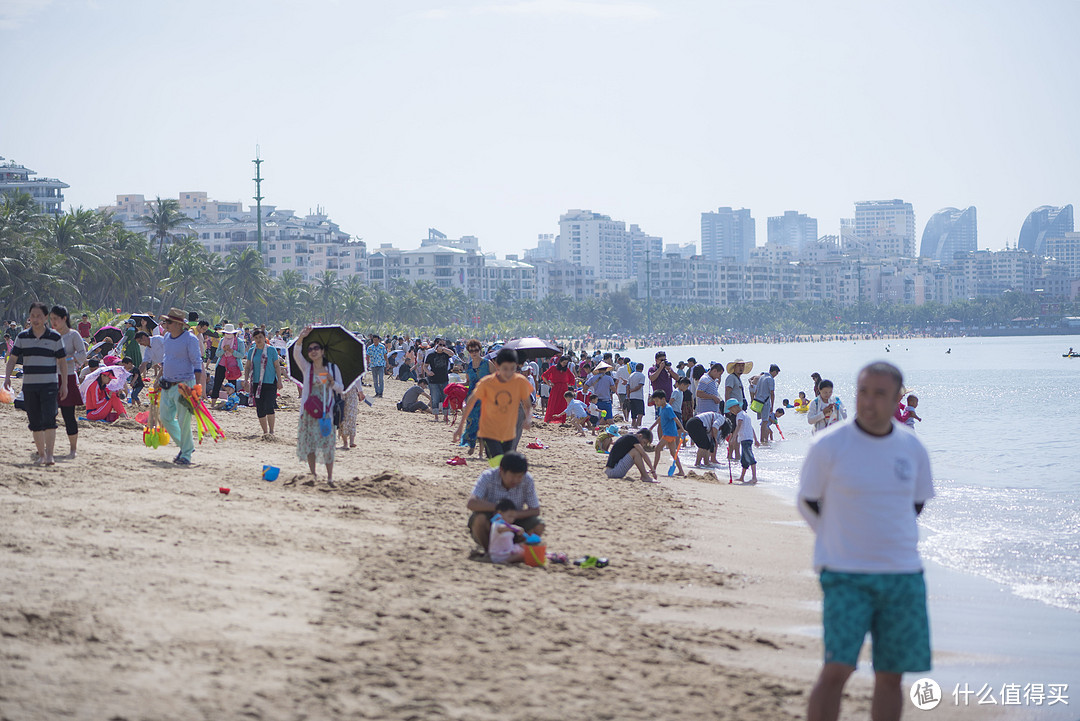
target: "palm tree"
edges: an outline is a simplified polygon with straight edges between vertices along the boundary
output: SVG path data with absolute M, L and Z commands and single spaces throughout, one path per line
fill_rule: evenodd
M 221 296 L 234 301 L 234 310 L 246 310 L 251 311 L 265 307 L 267 300 L 267 292 L 269 285 L 269 277 L 264 264 L 262 255 L 256 248 L 247 248 L 238 252 L 234 250 L 226 259 L 222 276 Z
M 376 324 L 381 324 L 389 320 L 394 309 L 393 304 L 393 297 L 381 288 L 377 288 L 372 299 L 371 308 L 371 313 Z
M 205 291 L 210 289 L 216 275 L 211 271 L 209 254 L 202 245 L 192 237 L 188 236 L 180 239 L 170 245 L 165 255 L 165 267 L 170 271 L 170 275 L 160 280 L 161 287 L 167 292 L 162 299 L 161 309 L 177 303 L 180 307 L 187 307 L 195 299 L 205 301 Z
M 359 276 L 353 275 L 346 280 L 341 293 L 341 300 L 347 319 L 355 322 L 359 322 L 367 319 L 371 306 L 371 288 L 365 284 Z
M 175 233 L 175 229 L 182 224 L 192 220 L 180 210 L 179 200 L 173 199 L 163 199 L 158 196 L 155 202 L 151 204 L 151 213 L 138 219 L 152 232 L 151 237 L 158 241 L 158 258 L 160 262 L 165 241 L 170 239 Z
M 341 280 L 335 271 L 326 270 L 316 278 L 315 295 L 322 308 L 325 322 L 329 322 L 337 315 L 336 307 L 341 288 Z

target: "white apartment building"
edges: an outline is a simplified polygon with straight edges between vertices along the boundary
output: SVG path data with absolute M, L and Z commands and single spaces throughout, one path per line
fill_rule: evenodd
M 484 256 L 481 271 L 480 300 L 493 301 L 507 297 L 513 300 L 536 299 L 537 295 L 536 281 L 537 271 L 535 266 L 519 261 L 516 255 L 509 255 L 504 259 Z
M 598 297 L 595 269 L 578 265 L 566 260 L 550 259 L 537 259 L 530 262 L 536 270 L 536 300 L 543 300 L 548 297 L 564 297 L 577 301 Z
M 804 214 L 793 211 L 785 211 L 782 216 L 772 216 L 767 219 L 767 243 L 791 248 L 798 251 L 817 240 L 817 220 Z
M 560 216 L 560 232 L 556 242 L 556 258 L 585 267 L 593 268 L 597 279 L 623 280 L 628 278 L 630 243 L 626 225 L 623 221 L 613 221 L 611 217 L 586 210 L 572 210 Z
M 629 264 L 627 270 L 626 278 L 632 278 L 636 277 L 638 265 L 644 261 L 646 257 L 663 254 L 663 238 L 656 236 L 652 236 L 642 231 L 638 225 L 631 224 L 628 231 L 629 253 Z
M 859 238 L 868 243 L 870 251 L 877 255 L 887 257 L 916 257 L 916 238 L 915 217 L 912 205 L 900 199 L 892 200 L 861 201 L 855 203 L 854 233 Z
M 531 263 L 533 260 L 552 259 L 556 258 L 556 238 L 555 234 L 538 234 L 536 247 L 524 250 L 524 260 Z
M 319 208 L 316 212 L 300 217 L 294 211 L 271 205 L 262 205 L 262 231 L 264 263 L 271 278 L 278 278 L 285 270 L 296 270 L 305 282 L 312 282 L 326 271 L 331 271 L 342 278 L 359 276 L 366 281 L 366 243 L 352 239 Z M 258 247 L 258 223 L 256 207 L 250 206 L 244 211 L 239 202 L 212 201 L 202 190 L 179 193 L 180 209 L 192 220 L 176 230 L 179 235 L 193 235 L 207 250 L 224 258 L 234 251 Z M 146 234 L 152 233 L 139 219 L 151 213 L 157 199 L 148 201 L 142 194 L 116 195 L 116 205 L 99 207 L 100 211 L 109 212 L 129 230 Z
M 31 178 L 38 173 L 13 161 L 4 162 L 4 158 L 0 156 L 0 195 L 13 196 L 24 193 L 30 195 L 38 207 L 40 213 L 51 214 L 59 214 L 63 212 L 64 197 L 62 190 L 71 186 L 55 178 Z
M 396 280 L 400 279 L 411 284 L 424 280 L 432 282 L 441 289 L 459 289 L 474 298 L 479 298 L 481 285 L 481 270 L 484 258 L 478 252 L 440 245 L 424 245 L 414 250 L 402 250 L 384 243 L 377 249 L 369 253 L 366 260 L 368 282 L 387 291 L 393 290 Z
M 1062 238 L 1050 237 L 1045 239 L 1046 254 L 1050 257 L 1062 262 L 1068 275 L 1072 279 L 1080 278 L 1080 232 L 1066 232 Z
M 453 248 L 480 253 L 479 239 L 475 236 L 463 236 L 458 239 L 452 239 L 437 229 L 429 228 L 427 238 L 421 240 L 421 246 L 441 246 Z
M 748 262 L 750 252 L 756 245 L 756 224 L 750 210 L 745 208 L 736 210 L 730 207 L 721 207 L 715 212 L 702 212 L 701 217 L 701 254 L 705 259 L 713 261 L 727 260 L 742 263 Z

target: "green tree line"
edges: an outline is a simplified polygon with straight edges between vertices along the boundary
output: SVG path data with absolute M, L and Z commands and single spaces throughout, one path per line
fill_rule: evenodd
M 509 288 L 501 287 L 491 303 L 472 299 L 459 289 L 439 289 L 434 283 L 397 281 L 389 291 L 364 284 L 357 276 L 342 278 L 327 270 L 307 284 L 297 271 L 287 270 L 271 279 L 257 249 L 237 250 L 222 258 L 179 230 L 187 220 L 175 200 L 158 199 L 143 221 L 146 233 L 132 232 L 102 212 L 79 208 L 60 215 L 40 215 L 28 194 L 5 198 L 0 206 L 0 317 L 21 319 L 30 300 L 66 304 L 71 310 L 101 311 L 97 317 L 106 318 L 114 311 L 160 313 L 173 306 L 198 311 L 201 316 L 296 327 L 309 322 L 333 322 L 387 333 L 405 330 L 486 336 L 540 335 L 545 337 L 631 335 L 654 333 L 718 334 L 728 331 L 769 335 L 915 330 L 943 327 L 950 318 L 967 328 L 1007 323 L 1013 318 L 1037 316 L 1039 301 L 1017 293 L 950 304 L 894 305 L 772 302 L 725 307 L 675 306 L 638 300 L 633 289 L 577 302 L 566 297 L 514 300 Z M 1062 313 L 1078 314 L 1075 304 L 1063 306 Z

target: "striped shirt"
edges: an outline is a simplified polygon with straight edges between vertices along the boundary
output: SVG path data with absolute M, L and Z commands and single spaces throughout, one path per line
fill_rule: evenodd
M 719 386 L 717 380 L 706 374 L 699 379 L 698 386 L 698 392 L 703 392 L 717 396 L 719 396 Z M 695 393 L 697 410 L 699 414 L 705 412 L 717 412 L 721 410 L 719 404 L 714 400 L 707 398 L 702 398 Z
M 40 337 L 35 336 L 32 329 L 26 329 L 18 334 L 11 352 L 24 367 L 23 386 L 49 386 L 58 387 L 58 369 L 57 360 L 65 357 L 64 347 L 60 334 L 47 327 Z
M 538 508 L 539 504 L 532 476 L 527 472 L 521 483 L 512 489 L 507 489 L 502 482 L 499 468 L 493 468 L 483 472 L 478 479 L 471 494 L 479 499 L 497 505 L 501 500 L 509 498 L 514 504 L 516 510 L 523 510 L 527 508 Z

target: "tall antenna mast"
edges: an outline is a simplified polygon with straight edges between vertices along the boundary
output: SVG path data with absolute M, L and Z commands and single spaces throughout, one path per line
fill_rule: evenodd
M 261 163 L 264 162 L 260 157 L 260 151 L 258 143 L 256 149 L 256 158 L 252 161 L 255 165 L 256 169 L 256 177 L 253 179 L 256 185 L 256 194 L 254 197 L 257 203 L 257 248 L 260 254 L 263 252 L 262 236 L 262 225 L 261 202 L 263 198 L 261 191 L 261 184 L 262 180 L 261 173 Z

